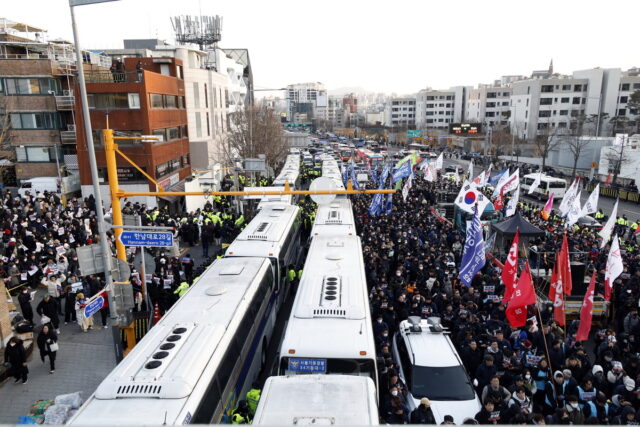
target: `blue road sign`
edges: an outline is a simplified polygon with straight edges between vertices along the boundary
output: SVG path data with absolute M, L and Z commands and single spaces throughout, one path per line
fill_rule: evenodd
M 84 315 L 87 319 L 97 312 L 103 307 L 104 303 L 104 299 L 101 295 L 94 300 L 88 304 L 84 307 Z
M 126 246 L 162 247 L 173 247 L 173 234 L 170 232 L 158 232 L 136 231 L 123 231 L 120 237 L 120 241 Z

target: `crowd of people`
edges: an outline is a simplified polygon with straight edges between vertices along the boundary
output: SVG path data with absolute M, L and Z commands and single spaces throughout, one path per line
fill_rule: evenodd
M 602 326 L 592 328 L 592 339 L 576 342 L 577 321 L 568 321 L 565 328 L 553 320 L 553 305 L 539 299 L 540 312 L 531 310 L 526 326 L 512 329 L 505 315 L 505 307 L 500 303 L 504 290 L 497 265 L 488 261 L 467 288 L 458 277 L 466 234 L 431 210 L 444 194 L 458 195 L 459 185 L 445 180 L 427 181 L 417 172 L 405 202 L 399 193 L 394 194 L 392 212 L 373 217 L 369 213 L 371 197 L 354 198 L 354 210 L 362 243 L 379 359 L 380 401 L 381 418 L 390 424 L 434 423 L 429 399 L 425 397 L 413 412 L 409 412 L 407 402 L 408 385 L 399 378 L 399 366 L 392 356 L 391 339 L 401 321 L 411 316 L 427 317 L 438 316 L 446 327 L 481 400 L 482 408 L 475 416 L 460 420 L 460 414 L 448 414 L 443 423 L 455 422 L 474 424 L 638 424 L 640 385 L 640 318 L 637 311 L 640 294 L 640 269 L 638 265 L 638 246 L 630 239 L 623 242 L 625 271 L 614 283 L 611 319 L 598 319 Z M 540 215 L 540 207 L 527 203 L 518 203 L 518 210 L 528 221 L 544 230 L 545 236 L 530 242 L 530 249 L 538 258 L 530 261 L 551 270 L 565 230 L 563 219 L 553 213 L 547 222 Z M 603 295 L 604 273 L 609 247 L 601 248 L 596 228 L 576 226 L 567 229 L 570 252 L 588 264 L 586 275 L 597 272 L 596 299 Z M 536 288 L 544 291 L 547 278 L 536 278 Z

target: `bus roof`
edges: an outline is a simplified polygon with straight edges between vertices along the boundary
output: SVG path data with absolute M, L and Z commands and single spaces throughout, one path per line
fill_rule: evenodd
M 375 358 L 375 353 L 369 307 L 368 296 L 360 238 L 356 236 L 335 237 L 317 236 L 312 239 L 290 318 L 281 347 L 281 356 L 292 354 L 296 357 L 359 358 Z M 335 291 L 326 289 L 330 285 L 337 286 L 337 295 L 330 295 Z
M 318 209 L 316 215 L 313 227 L 311 232 L 311 236 L 337 236 L 356 235 L 355 223 L 351 201 L 347 198 L 337 198 L 329 204 L 318 205 Z
M 210 379 L 204 375 L 205 368 L 213 369 L 211 364 L 216 351 L 240 305 L 247 300 L 247 292 L 254 281 L 261 279 L 267 269 L 272 267 L 266 258 L 227 258 L 217 260 L 210 266 L 179 300 L 140 341 L 127 356 L 101 383 L 94 394 L 83 406 L 73 420 L 73 424 L 151 425 L 172 424 L 181 424 L 177 417 L 194 389 L 208 385 Z M 153 358 L 161 351 L 168 353 L 164 358 Z M 176 344 L 171 348 L 164 348 L 167 343 Z M 149 362 L 153 362 L 157 367 L 151 368 Z
M 371 378 L 346 375 L 293 375 L 272 377 L 268 378 L 263 389 L 254 419 L 252 424 L 277 425 L 331 424 L 336 425 L 378 425 L 378 418 L 375 386 Z
M 282 247 L 292 225 L 298 216 L 299 208 L 298 206 L 274 203 L 266 206 L 260 211 L 231 244 L 227 249 L 226 256 L 249 256 L 272 257 L 276 256 L 283 249 Z

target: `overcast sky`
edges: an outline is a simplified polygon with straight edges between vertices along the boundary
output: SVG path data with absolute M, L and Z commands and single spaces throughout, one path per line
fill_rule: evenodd
M 512 0 L 328 0 L 318 1 L 296 0 L 121 0 L 117 2 L 77 7 L 80 36 L 83 48 L 121 48 L 123 38 L 159 38 L 173 41 L 170 16 L 190 14 L 217 15 L 223 16 L 222 47 L 249 48 L 256 88 L 276 88 L 299 82 L 321 81 L 330 89 L 345 87 L 361 87 L 367 90 L 402 94 L 415 92 L 426 87 L 443 89 L 456 85 L 473 85 L 491 82 L 502 75 L 531 73 L 532 69 L 546 69 L 552 57 L 556 72 L 569 73 L 574 70 L 596 67 L 618 67 L 624 69 L 640 65 L 636 21 L 640 8 L 639 0 L 538 0 L 534 1 Z M 48 29 L 50 38 L 72 38 L 67 0 L 1 0 L 0 16 Z

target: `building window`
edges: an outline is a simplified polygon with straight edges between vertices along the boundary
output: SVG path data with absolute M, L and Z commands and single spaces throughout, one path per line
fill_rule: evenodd
M 571 89 L 571 85 L 569 84 L 565 84 L 567 85 L 562 85 L 562 90 L 565 91 L 570 91 Z
M 167 128 L 168 138 L 168 140 L 171 140 L 180 139 L 180 132 L 178 127 L 169 127 L 171 128 Z
M 628 96 L 621 96 L 619 100 L 619 103 L 623 104 L 628 102 Z
M 431 100 L 431 101 L 435 99 L 434 96 L 427 96 L 426 99 L 427 101 Z
M 138 93 L 129 93 L 128 96 L 128 105 L 130 109 L 140 109 L 140 98 Z
M 179 96 L 177 97 L 178 101 L 178 108 L 180 109 L 184 109 L 185 107 L 185 97 L 183 96 Z
M 163 98 L 161 94 L 150 94 L 150 100 L 151 108 L 158 109 L 164 108 L 163 107 Z
M 496 103 L 494 102 L 486 102 L 485 107 L 488 108 L 494 108 L 496 105 Z
M 193 82 L 194 102 L 194 107 L 196 108 L 200 108 L 200 100 L 199 87 L 198 82 Z
M 579 105 L 581 102 L 581 98 L 579 97 L 573 97 L 572 104 L 577 105 Z
M 552 98 L 540 98 L 540 105 L 551 105 L 552 103 Z
M 562 98 L 561 99 L 561 103 L 568 103 L 570 102 L 570 98 L 568 97 L 564 97 Z
M 559 110 L 559 115 L 564 116 L 568 115 L 568 110 Z
M 94 109 L 139 109 L 140 107 L 139 94 L 135 93 L 101 93 L 97 94 L 88 94 L 88 100 L 89 108 Z
M 541 92 L 544 93 L 552 93 L 554 90 L 554 86 L 552 85 L 542 85 L 541 88 Z
M 213 96 L 213 105 L 214 107 L 218 107 L 217 95 L 217 91 L 215 87 L 215 85 L 212 90 Z
M 486 112 L 485 115 L 485 117 L 495 117 L 495 112 Z
M 178 105 L 177 96 L 173 95 L 163 95 L 164 108 L 170 109 L 174 109 L 178 108 Z
M 626 91 L 630 90 L 630 84 L 628 83 L 624 83 L 620 85 L 620 90 L 622 91 Z
M 225 103 L 227 109 L 229 106 L 229 96 L 228 89 L 225 89 Z
M 61 83 L 59 80 L 47 78 L 5 78 L 6 94 L 9 95 L 46 95 L 50 94 L 55 95 L 62 95 Z
M 618 112 L 618 116 L 625 116 L 626 114 L 626 109 L 619 109 Z
M 209 112 L 207 112 L 206 115 L 206 120 L 207 132 L 207 136 L 209 136 L 211 135 L 210 128 L 210 121 Z
M 548 110 L 540 110 L 539 113 L 538 117 L 542 117 L 542 118 L 546 117 L 550 117 L 551 116 L 551 112 Z
M 47 163 L 54 162 L 56 159 L 55 147 L 37 146 L 30 146 L 24 147 L 16 147 L 16 158 L 17 162 L 26 163 Z
M 209 107 L 208 102 L 208 88 L 206 82 L 204 85 L 204 90 L 205 104 L 205 108 L 207 108 Z
M 34 129 L 43 130 L 56 130 L 61 128 L 61 122 L 59 114 L 56 112 L 40 112 L 36 113 L 11 113 L 10 116 L 11 128 L 18 130 Z
M 487 92 L 487 98 L 496 98 L 496 93 L 494 92 Z
M 202 127 L 201 120 L 201 114 L 200 112 L 196 112 L 195 115 L 196 135 L 198 138 L 202 137 L 202 130 L 201 125 Z

